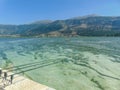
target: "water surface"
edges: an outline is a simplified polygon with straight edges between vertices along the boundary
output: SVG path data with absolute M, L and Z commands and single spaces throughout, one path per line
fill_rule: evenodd
M 9 38 L 0 38 L 0 66 L 3 68 L 30 63 L 39 62 L 34 64 L 29 67 L 25 67 L 17 70 L 17 72 L 22 71 L 24 71 L 24 75 L 29 78 L 40 83 L 44 84 L 57 89 L 58 90 L 119 90 L 120 86 L 120 38 L 118 37 L 81 37 L 77 38 Z M 31 69 L 33 70 L 28 70 Z

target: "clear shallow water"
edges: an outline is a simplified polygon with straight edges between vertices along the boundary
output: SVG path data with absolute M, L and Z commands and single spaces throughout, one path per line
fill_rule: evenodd
M 31 79 L 40 83 L 45 84 L 52 87 L 57 89 L 58 90 L 119 90 L 120 86 L 120 68 L 119 70 L 120 64 L 120 38 L 116 37 L 80 37 L 78 38 L 9 38 L 1 38 L 0 41 L 0 63 L 1 67 L 5 68 L 7 67 L 19 65 L 29 63 L 40 62 L 40 63 L 32 65 L 30 66 L 32 67 L 26 67 L 19 70 L 17 71 L 24 71 L 25 76 Z M 32 69 L 33 68 L 34 69 L 26 72 L 26 70 Z

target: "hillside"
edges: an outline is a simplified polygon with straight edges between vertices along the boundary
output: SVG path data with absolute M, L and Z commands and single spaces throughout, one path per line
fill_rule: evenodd
M 28 36 L 120 36 L 120 17 L 112 17 L 102 16 L 98 16 L 92 15 L 94 16 L 88 16 L 72 18 L 70 19 L 64 20 L 48 21 L 50 20 L 42 21 L 38 21 L 30 24 L 18 25 L 0 25 L 0 35 L 11 35 Z

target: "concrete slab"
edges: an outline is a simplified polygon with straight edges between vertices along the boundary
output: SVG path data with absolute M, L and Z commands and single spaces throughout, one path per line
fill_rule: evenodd
M 19 75 L 15 75 L 14 80 L 13 78 L 13 82 L 11 85 L 10 81 L 10 77 L 7 78 L 7 80 L 3 80 L 3 78 L 0 79 L 0 90 L 56 90 L 45 85 L 40 84 L 34 81 L 28 79 L 24 77 Z M 13 73 L 9 72 L 8 75 L 11 75 Z

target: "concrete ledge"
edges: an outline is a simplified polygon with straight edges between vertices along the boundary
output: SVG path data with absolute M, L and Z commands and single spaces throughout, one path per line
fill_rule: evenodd
M 13 81 L 12 85 L 9 81 L 10 79 L 10 77 L 7 77 L 7 80 L 3 80 L 3 76 L 0 80 L 0 90 L 56 90 L 45 85 L 40 84 L 34 81 L 28 79 L 24 77 L 19 75 L 15 75 Z M 10 75 L 14 73 L 8 72 L 8 75 Z

